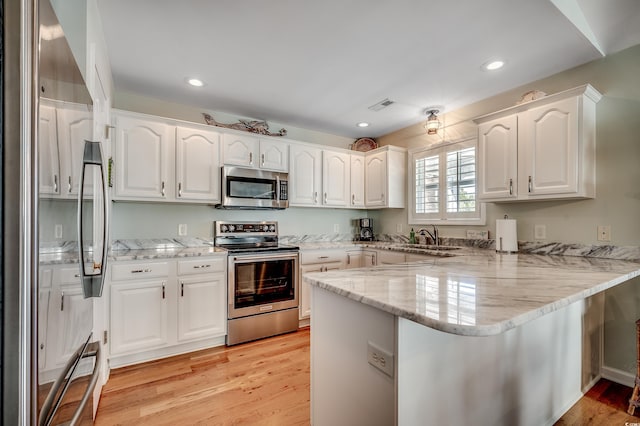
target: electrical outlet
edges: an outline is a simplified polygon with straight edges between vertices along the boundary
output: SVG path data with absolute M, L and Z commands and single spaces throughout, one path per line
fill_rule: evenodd
M 181 236 L 186 236 L 187 234 L 187 224 L 179 224 L 178 227 L 178 235 Z
M 391 377 L 394 377 L 394 355 L 380 348 L 373 343 L 368 341 L 367 353 L 367 357 L 368 363 L 381 371 Z
M 338 233 L 340 232 L 340 228 L 339 224 L 334 224 L 333 227 L 333 231 L 334 233 Z
M 536 224 L 535 226 L 534 224 L 534 238 L 538 240 L 542 240 L 546 239 L 546 225 L 540 225 Z
M 396 226 L 396 231 L 397 233 L 401 233 L 403 232 L 402 229 L 403 228 L 401 223 L 398 223 Z
M 56 224 L 54 228 L 54 235 L 56 239 L 61 239 L 63 236 L 63 228 L 62 224 Z
M 598 241 L 611 241 L 611 226 L 609 225 L 599 225 L 597 228 L 597 237 Z

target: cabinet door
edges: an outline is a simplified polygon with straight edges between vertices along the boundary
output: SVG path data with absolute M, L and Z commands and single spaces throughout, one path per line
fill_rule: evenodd
M 234 165 L 248 167 L 257 167 L 259 163 L 258 155 L 259 153 L 259 138 L 247 135 L 225 134 L 223 136 L 223 163 L 226 165 Z
M 61 173 L 62 171 L 61 193 L 74 197 L 78 194 L 78 190 L 84 150 L 85 140 L 93 140 L 93 120 L 92 113 L 88 111 L 69 109 L 57 109 L 58 140 L 60 151 Z
M 362 251 L 356 251 L 352 252 L 347 252 L 347 254 L 346 269 L 350 269 L 357 268 L 363 266 L 363 262 L 364 260 Z
M 362 261 L 361 266 L 364 267 L 376 266 L 377 264 L 377 253 L 374 251 L 363 251 L 362 254 Z
M 368 207 L 382 207 L 386 206 L 387 194 L 386 195 L 387 185 L 387 152 L 379 152 L 365 157 L 365 205 Z
M 517 115 L 513 115 L 483 123 L 478 128 L 479 139 L 478 144 L 478 177 L 479 199 L 503 199 L 516 198 L 518 194 L 517 188 L 518 156 L 518 120 Z
M 338 207 L 348 207 L 350 199 L 350 156 L 346 153 L 323 150 L 323 165 L 322 178 L 323 186 L 322 201 L 323 205 Z
M 365 157 L 363 156 L 352 154 L 350 160 L 351 164 L 350 169 L 350 185 L 351 193 L 350 206 L 356 208 L 361 208 L 365 206 L 364 193 L 365 195 Z
M 260 163 L 259 167 L 264 169 L 287 172 L 289 169 L 289 145 L 285 142 L 260 139 Z
M 578 98 L 574 97 L 529 110 L 521 116 L 527 117 L 521 125 L 521 137 L 520 142 L 524 149 L 521 163 L 521 194 L 533 197 L 537 195 L 570 193 L 577 192 L 578 174 Z
M 149 199 L 162 200 L 173 196 L 173 179 L 170 179 L 170 170 L 174 170 L 170 161 L 173 157 L 173 152 L 175 133 L 174 128 L 164 123 L 145 119 L 122 116 L 116 118 L 117 133 L 115 145 L 115 163 L 116 183 L 115 197 L 129 199 Z
M 382 265 L 404 263 L 406 260 L 406 254 L 401 252 L 397 252 L 389 251 L 379 250 L 376 257 L 377 265 Z
M 204 201 L 211 203 L 220 201 L 220 177 L 219 154 L 219 133 L 211 131 L 182 127 L 178 127 L 176 131 L 176 196 L 179 200 Z
M 148 281 L 137 281 L 124 284 L 111 284 L 110 293 L 111 306 L 110 311 L 110 348 L 112 354 L 132 352 L 164 346 L 168 343 L 168 299 L 169 295 L 166 286 L 166 281 L 158 280 L 150 280 Z
M 56 109 L 52 107 L 41 105 L 39 109 L 39 139 L 38 144 L 39 166 L 39 191 L 41 194 L 60 195 L 60 167 L 57 131 Z
M 320 200 L 322 171 L 322 150 L 311 147 L 292 145 L 291 150 L 289 190 L 289 199 L 290 205 L 299 206 L 315 206 L 320 204 Z
M 179 283 L 178 312 L 178 341 L 184 341 L 224 335 L 226 331 L 226 281 L 224 273 L 215 275 L 207 275 L 190 278 L 180 278 Z
M 47 335 L 46 369 L 63 367 L 72 354 L 86 341 L 90 334 L 93 321 L 93 299 L 85 299 L 82 290 L 79 279 L 79 271 L 75 268 L 65 268 L 54 271 L 48 317 L 50 322 L 49 328 L 52 332 Z
M 300 282 L 300 296 L 299 319 L 309 318 L 311 311 L 311 304 L 310 297 L 311 291 L 308 283 L 301 279 Z M 344 262 L 334 261 L 335 262 L 316 263 L 318 264 L 304 265 L 300 266 L 300 278 L 304 273 L 319 272 L 325 272 L 327 271 L 344 269 L 345 265 Z

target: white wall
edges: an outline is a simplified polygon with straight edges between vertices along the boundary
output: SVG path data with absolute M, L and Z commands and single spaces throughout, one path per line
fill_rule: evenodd
M 640 246 L 640 45 L 610 56 L 540 80 L 446 114 L 444 123 L 460 123 L 446 128 L 444 133 L 454 140 L 475 135 L 476 129 L 470 120 L 475 117 L 513 106 L 523 93 L 535 89 L 551 94 L 587 83 L 591 84 L 604 95 L 597 105 L 597 158 L 596 171 L 597 177 L 596 198 L 592 200 L 555 201 L 502 204 L 488 203 L 487 208 L 487 225 L 482 227 L 462 226 L 440 226 L 442 236 L 464 237 L 466 229 L 488 229 L 494 234 L 496 220 L 506 214 L 518 221 L 518 239 L 533 241 L 534 224 L 545 224 L 547 229 L 547 241 L 571 242 L 598 244 L 596 230 L 598 225 L 611 225 L 611 244 L 621 246 Z M 605 347 L 604 362 L 606 366 L 625 371 L 632 380 L 636 369 L 635 320 L 640 318 L 640 279 L 636 279 L 606 293 L 605 312 Z M 436 142 L 443 136 L 427 137 L 421 125 L 415 125 L 390 134 L 378 140 L 381 145 L 390 144 L 411 148 Z M 406 210 L 385 210 L 380 213 L 381 232 L 394 233 L 399 223 L 408 235 L 408 215 Z

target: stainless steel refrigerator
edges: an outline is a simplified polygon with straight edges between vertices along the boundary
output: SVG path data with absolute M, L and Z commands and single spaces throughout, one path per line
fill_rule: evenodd
M 0 154 L 2 158 L 2 265 L 0 303 L 2 326 L 0 363 L 2 383 L 0 393 L 2 424 L 21 425 L 77 424 L 92 423 L 93 393 L 101 363 L 99 338 L 93 334 L 93 306 L 102 294 L 108 247 L 108 228 L 105 161 L 102 152 L 101 130 L 94 126 L 92 100 L 57 15 L 66 2 L 43 0 L 3 0 L 1 12 L 2 70 L 2 136 Z

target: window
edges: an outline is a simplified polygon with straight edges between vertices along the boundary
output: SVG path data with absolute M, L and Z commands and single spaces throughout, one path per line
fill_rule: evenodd
M 409 224 L 422 224 L 431 223 L 459 225 L 466 224 L 485 225 L 484 206 L 477 200 L 476 181 L 476 139 L 441 145 L 434 148 L 423 148 L 410 151 L 411 181 L 412 196 L 410 197 Z

